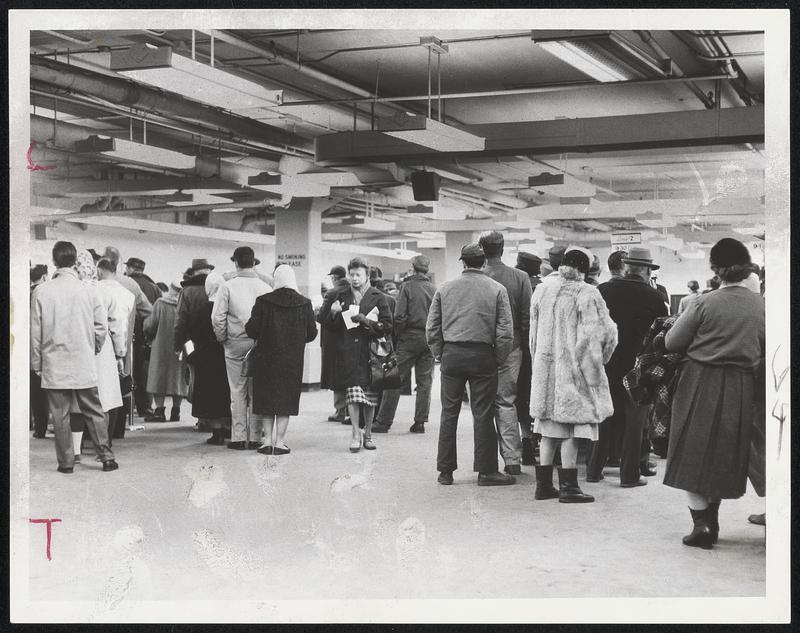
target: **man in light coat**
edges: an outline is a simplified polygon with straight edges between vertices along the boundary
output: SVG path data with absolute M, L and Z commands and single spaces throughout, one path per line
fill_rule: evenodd
M 239 450 L 259 448 L 263 429 L 263 416 L 251 415 L 252 421 L 249 438 L 246 432 L 246 422 L 248 403 L 252 401 L 252 379 L 241 375 L 245 357 L 254 345 L 254 341 L 248 337 L 244 326 L 250 318 L 253 307 L 257 298 L 262 295 L 271 292 L 272 288 L 257 275 L 253 268 L 260 263 L 255 257 L 253 249 L 245 245 L 235 249 L 231 260 L 235 262 L 237 275 L 222 284 L 215 300 L 211 318 L 215 336 L 224 347 L 228 379 L 231 395 L 232 433 L 228 448 Z
M 69 417 L 73 397 L 85 419 L 87 431 L 106 472 L 119 468 L 108 444 L 108 435 L 97 387 L 97 375 L 95 355 L 99 353 L 107 336 L 107 313 L 95 289 L 79 280 L 75 267 L 77 252 L 73 243 L 58 241 L 53 248 L 53 260 L 57 269 L 52 279 L 35 288 L 31 302 L 31 369 L 41 377 L 41 385 L 46 395 L 54 426 L 56 451 L 59 473 L 73 473 L 74 453 Z
M 456 437 L 457 425 L 466 383 L 469 382 L 474 431 L 474 470 L 478 472 L 478 485 L 508 485 L 516 482 L 513 476 L 498 472 L 497 441 L 493 423 L 498 369 L 512 351 L 514 334 L 512 315 L 507 292 L 503 286 L 485 275 L 481 269 L 485 260 L 482 248 L 477 243 L 462 247 L 461 256 L 464 266 L 461 277 L 444 283 L 435 293 L 426 324 L 426 338 L 434 358 L 441 361 L 441 394 L 442 410 L 438 446 L 437 466 L 440 485 L 453 484 L 453 471 L 457 469 Z

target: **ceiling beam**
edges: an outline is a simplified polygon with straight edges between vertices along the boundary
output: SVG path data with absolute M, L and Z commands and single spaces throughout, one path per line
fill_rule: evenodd
M 764 106 L 754 106 L 747 108 L 734 108 L 557 120 L 485 124 L 465 126 L 464 131 L 486 138 L 485 152 L 440 152 L 374 131 L 351 131 L 319 136 L 314 141 L 316 162 L 324 166 L 345 165 L 360 162 L 384 162 L 425 158 L 489 156 L 573 152 L 577 153 L 745 143 L 764 143 Z

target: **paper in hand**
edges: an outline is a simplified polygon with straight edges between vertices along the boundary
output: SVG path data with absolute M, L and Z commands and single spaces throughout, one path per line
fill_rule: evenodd
M 372 322 L 377 322 L 379 313 L 377 307 L 373 307 L 373 308 L 370 312 L 365 315 L 367 320 L 374 321 Z
M 357 304 L 353 304 L 346 310 L 342 311 L 342 317 L 344 321 L 345 325 L 348 330 L 353 328 L 358 327 L 359 323 L 351 321 L 353 317 L 359 314 L 359 307 Z

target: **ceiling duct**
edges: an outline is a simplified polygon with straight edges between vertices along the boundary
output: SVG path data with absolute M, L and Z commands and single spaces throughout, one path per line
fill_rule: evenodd
M 672 64 L 670 59 L 657 59 L 613 32 L 605 31 L 532 31 L 532 40 L 544 49 L 568 64 L 601 82 L 611 82 L 671 76 L 672 72 Z
M 387 135 L 441 152 L 483 151 L 485 147 L 485 138 L 470 133 L 440 122 L 422 115 L 410 115 L 398 112 L 395 116 L 379 118 L 377 124 L 377 130 Z

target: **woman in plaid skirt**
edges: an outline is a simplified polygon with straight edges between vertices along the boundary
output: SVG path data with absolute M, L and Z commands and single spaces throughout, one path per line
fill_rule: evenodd
M 325 327 L 338 333 L 342 338 L 342 382 L 346 387 L 346 399 L 352 426 L 350 452 L 358 452 L 363 444 L 364 449 L 372 450 L 376 448 L 371 439 L 371 430 L 379 394 L 370 384 L 369 353 L 370 341 L 392 334 L 392 314 L 385 294 L 369 285 L 369 266 L 362 258 L 353 258 L 348 266 L 349 287 L 341 291 L 331 305 L 330 313 L 324 322 Z M 357 314 L 346 314 L 354 311 L 353 306 L 358 306 Z M 350 319 L 350 329 L 345 323 L 344 318 Z M 359 426 L 362 420 L 364 427 L 363 436 Z

